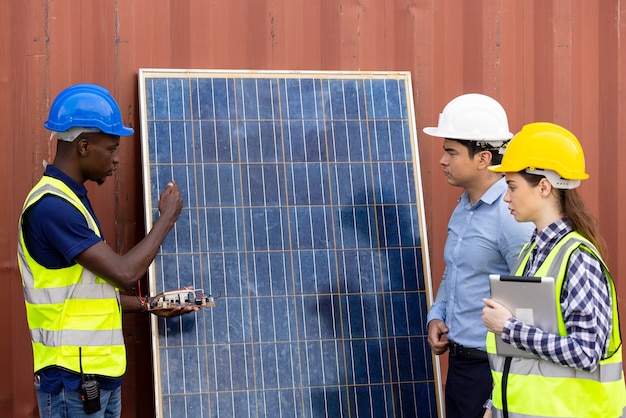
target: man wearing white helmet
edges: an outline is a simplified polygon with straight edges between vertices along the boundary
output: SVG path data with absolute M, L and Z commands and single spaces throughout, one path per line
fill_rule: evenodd
M 449 351 L 449 364 L 445 390 L 446 417 L 483 417 L 485 403 L 490 397 L 492 382 L 486 349 L 487 330 L 481 319 L 483 304 L 481 299 L 489 295 L 488 275 L 492 273 L 509 274 L 523 245 L 529 240 L 534 226 L 529 223 L 517 223 L 509 212 L 503 198 L 508 186 L 502 176 L 487 169 L 491 165 L 500 163 L 502 156 L 499 150 L 514 136 L 509 130 L 506 112 L 496 100 L 481 94 L 464 94 L 450 101 L 439 116 L 438 126 L 423 128 L 425 134 L 443 138 L 444 153 L 440 161 L 449 184 L 462 188 L 463 192 L 448 224 L 448 234 L 444 250 L 445 271 L 435 299 L 427 316 L 429 346 L 437 356 Z

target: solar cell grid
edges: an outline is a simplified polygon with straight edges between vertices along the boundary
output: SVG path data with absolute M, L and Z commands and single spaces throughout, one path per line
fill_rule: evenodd
M 331 73 L 183 71 L 142 69 L 139 76 L 146 214 L 148 228 L 156 220 L 159 194 L 167 182 L 175 178 L 186 201 L 179 221 L 164 243 L 149 273 L 153 293 L 193 284 L 216 297 L 216 307 L 179 318 L 153 321 L 157 414 L 164 417 L 428 417 L 437 415 L 437 386 L 424 323 L 429 283 L 410 80 L 407 73 Z

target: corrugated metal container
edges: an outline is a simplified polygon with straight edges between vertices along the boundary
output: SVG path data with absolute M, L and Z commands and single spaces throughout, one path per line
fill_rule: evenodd
M 326 70 L 411 70 L 415 99 L 418 129 L 436 123 L 438 113 L 450 99 L 465 92 L 481 92 L 499 99 L 508 112 L 512 130 L 519 130 L 524 123 L 542 120 L 563 124 L 577 134 L 585 148 L 590 179 L 579 189 L 597 218 L 610 250 L 608 262 L 616 279 L 620 300 L 626 295 L 626 258 L 620 256 L 626 249 L 622 240 L 626 227 L 618 212 L 625 202 L 626 168 L 621 162 L 626 153 L 620 139 L 626 135 L 626 51 L 621 42 L 626 4 L 619 0 L 527 0 L 328 0 L 314 1 L 292 0 L 157 0 L 93 2 L 87 1 L 3 1 L 0 19 L 0 125 L 5 129 L 5 147 L 0 158 L 0 194 L 6 200 L 0 207 L 0 286 L 6 301 L 0 306 L 6 337 L 0 343 L 0 366 L 5 373 L 0 383 L 0 410 L 4 416 L 23 417 L 37 416 L 31 369 L 32 362 L 16 257 L 17 222 L 24 197 L 43 172 L 42 160 L 52 161 L 54 150 L 42 125 L 53 97 L 65 86 L 79 82 L 95 82 L 110 89 L 121 105 L 126 123 L 138 127 L 137 70 L 141 68 L 301 69 Z M 144 235 L 139 134 L 122 142 L 120 171 L 101 188 L 89 186 L 90 195 L 111 245 L 119 252 L 125 252 Z M 443 271 L 442 253 L 448 218 L 461 190 L 449 187 L 440 169 L 441 143 L 428 137 L 419 137 L 423 187 L 434 290 Z M 148 417 L 153 415 L 149 350 L 148 319 L 127 315 L 125 323 L 130 363 L 124 386 L 124 417 Z

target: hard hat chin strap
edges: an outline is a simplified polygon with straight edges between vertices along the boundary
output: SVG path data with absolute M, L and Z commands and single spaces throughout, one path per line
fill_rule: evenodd
M 68 130 L 63 132 L 52 132 L 51 137 L 56 134 L 57 139 L 60 140 L 70 142 L 74 141 L 80 135 L 85 132 L 89 133 L 90 132 L 100 132 L 100 130 L 96 128 L 78 127 L 73 127 Z
M 548 170 L 533 168 L 535 169 L 527 168 L 524 172 L 535 175 L 540 175 L 546 177 L 553 187 L 560 189 L 573 189 L 579 186 L 581 182 L 580 180 L 576 180 L 566 179 L 562 178 L 558 173 L 552 170 Z
M 503 146 L 504 142 L 500 140 L 496 141 L 475 140 L 475 141 L 480 148 L 486 150 L 501 150 Z

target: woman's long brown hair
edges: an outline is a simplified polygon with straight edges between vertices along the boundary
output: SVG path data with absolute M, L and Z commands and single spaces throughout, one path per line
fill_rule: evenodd
M 559 201 L 563 215 L 567 218 L 573 228 L 592 243 L 606 262 L 606 244 L 599 232 L 596 220 L 587 209 L 583 200 L 576 189 L 559 189 L 553 188 Z M 525 178 L 528 183 L 534 187 L 537 186 L 540 181 L 544 176 L 526 173 L 525 171 L 518 172 Z

